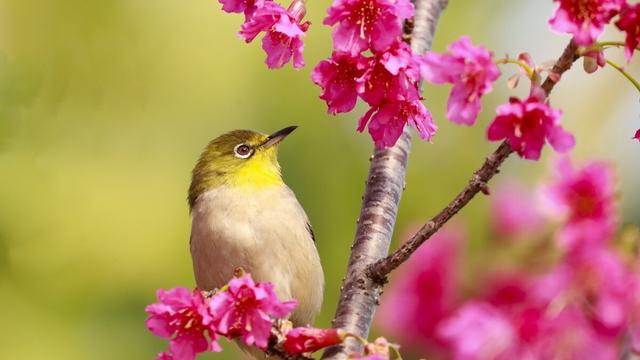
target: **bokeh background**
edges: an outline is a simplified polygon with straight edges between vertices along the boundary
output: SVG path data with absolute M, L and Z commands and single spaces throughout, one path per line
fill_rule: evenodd
M 0 359 L 150 359 L 166 345 L 144 329 L 144 306 L 154 301 L 157 287 L 194 286 L 188 247 L 189 219 L 186 197 L 191 168 L 204 145 L 219 133 L 238 128 L 253 128 L 267 133 L 295 123 L 301 127 L 282 145 L 280 157 L 286 182 L 294 189 L 313 223 L 327 279 L 325 305 L 316 325 L 329 326 L 354 232 L 372 144 L 368 135 L 355 133 L 357 118 L 364 108 L 338 117 L 327 116 L 325 103 L 318 99 L 319 89 L 310 80 L 310 71 L 318 61 L 330 54 L 330 29 L 321 24 L 329 1 L 309 1 L 307 17 L 313 24 L 305 40 L 305 69 L 268 71 L 259 42 L 247 46 L 235 36 L 243 17 L 222 12 L 216 0 L 169 1 L 115 0 L 0 0 L 0 307 L 4 324 L 0 331 Z M 629 139 L 640 125 L 638 95 L 634 88 L 610 67 L 587 76 L 578 64 L 555 90 L 551 102 L 565 111 L 564 125 L 577 136 L 576 157 L 610 159 L 618 170 L 621 206 L 625 224 L 640 223 L 640 144 Z M 466 182 L 470 174 L 496 145 L 486 142 L 484 132 L 496 106 L 509 95 L 504 76 L 496 85 L 496 91 L 487 97 L 477 127 L 454 126 L 443 118 L 448 87 L 426 87 L 425 100 L 441 129 L 432 144 L 415 140 L 394 245 L 404 230 L 436 213 Z M 473 1 L 451 0 L 437 31 L 434 49 L 440 51 L 460 35 L 468 34 L 500 55 L 529 51 L 538 63 L 557 58 L 569 37 L 550 32 L 547 23 L 553 9 L 552 1 Z M 487 198 L 479 197 L 458 216 L 469 232 L 471 253 L 487 242 Z M 548 171 L 549 148 L 539 163 L 511 158 L 499 176 L 533 182 Z M 234 359 L 240 357 L 232 345 L 226 351 L 203 359 Z M 628 70 L 639 75 L 638 60 Z M 508 75 L 517 70 L 506 66 L 502 71 Z M 527 92 L 523 84 L 515 93 Z M 622 39 L 612 33 L 607 39 Z

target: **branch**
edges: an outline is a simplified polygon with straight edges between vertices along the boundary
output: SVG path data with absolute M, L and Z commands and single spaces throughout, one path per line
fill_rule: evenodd
M 478 192 L 488 193 L 487 184 L 492 177 L 499 172 L 499 167 L 513 151 L 509 144 L 505 141 L 487 158 L 482 166 L 472 176 L 468 184 L 448 205 L 429 221 L 408 241 L 390 255 L 371 265 L 368 269 L 368 275 L 379 284 L 385 284 L 387 275 L 405 261 L 427 240 L 434 234 L 449 220 L 473 199 Z M 574 62 L 579 58 L 578 47 L 571 41 L 556 62 L 552 70 L 553 76 L 548 76 L 541 87 L 548 96 L 563 73 L 569 70 Z
M 339 327 L 346 331 L 367 338 L 374 312 L 383 288 L 366 275 L 366 267 L 387 255 L 396 219 L 398 206 L 405 184 L 406 167 L 411 146 L 411 133 L 408 125 L 394 147 L 386 149 L 376 149 L 371 161 L 355 237 L 346 273 L 341 290 L 340 299 L 333 322 L 333 327 Z M 411 40 L 412 49 L 417 53 L 422 53 L 430 48 L 438 18 L 447 4 L 447 0 L 417 0 Z M 362 344 L 352 339 L 346 339 L 342 345 L 330 348 L 323 354 L 323 359 L 344 359 L 349 354 L 362 351 Z

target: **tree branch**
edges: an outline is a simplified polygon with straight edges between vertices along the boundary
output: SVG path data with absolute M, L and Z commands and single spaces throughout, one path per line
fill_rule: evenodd
M 368 269 L 368 276 L 380 284 L 384 284 L 388 274 L 408 259 L 418 248 L 422 244 L 434 234 L 450 219 L 469 203 L 478 192 L 488 193 L 487 184 L 492 177 L 499 172 L 499 167 L 513 151 L 509 144 L 505 141 L 487 158 L 482 166 L 472 176 L 468 184 L 448 205 L 429 221 L 408 241 L 390 255 L 371 265 Z M 574 62 L 579 58 L 577 45 L 571 41 L 564 50 L 552 70 L 553 76 L 548 76 L 541 87 L 548 96 L 563 73 L 569 70 Z
M 395 146 L 384 150 L 376 149 L 372 157 L 357 228 L 348 266 L 341 290 L 340 300 L 333 322 L 333 327 L 339 327 L 348 332 L 367 337 L 375 309 L 378 303 L 382 287 L 366 275 L 366 267 L 387 255 L 396 219 L 399 202 L 404 188 L 407 162 L 411 146 L 411 129 L 407 126 Z M 430 48 L 438 18 L 447 4 L 447 0 L 417 0 L 411 40 L 412 49 L 417 53 L 422 53 Z M 345 359 L 349 353 L 362 352 L 362 344 L 352 339 L 346 339 L 342 345 L 330 348 L 323 354 L 323 359 Z

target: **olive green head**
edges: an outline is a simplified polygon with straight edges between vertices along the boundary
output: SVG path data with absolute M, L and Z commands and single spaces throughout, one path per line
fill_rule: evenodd
M 282 184 L 279 164 L 277 160 L 277 154 L 278 144 L 297 127 L 291 126 L 268 135 L 250 130 L 235 130 L 224 134 L 212 140 L 201 154 L 192 172 L 192 178 L 188 197 L 190 209 L 192 209 L 199 195 L 209 190 L 223 185 L 243 188 L 249 191 L 258 188 Z

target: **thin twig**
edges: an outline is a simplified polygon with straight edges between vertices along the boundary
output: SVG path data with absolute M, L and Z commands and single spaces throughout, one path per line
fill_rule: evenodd
M 380 284 L 384 284 L 388 274 L 404 262 L 427 240 L 434 234 L 449 220 L 473 199 L 478 192 L 488 193 L 487 183 L 493 176 L 499 172 L 499 168 L 513 150 L 505 140 L 491 155 L 487 157 L 483 165 L 473 175 L 466 186 L 448 205 L 429 221 L 409 240 L 387 257 L 376 262 L 368 268 L 369 277 Z M 571 41 L 556 62 L 552 70 L 553 76 L 548 76 L 542 85 L 542 88 L 548 96 L 563 73 L 569 70 L 573 64 L 579 57 L 577 52 L 578 47 Z

